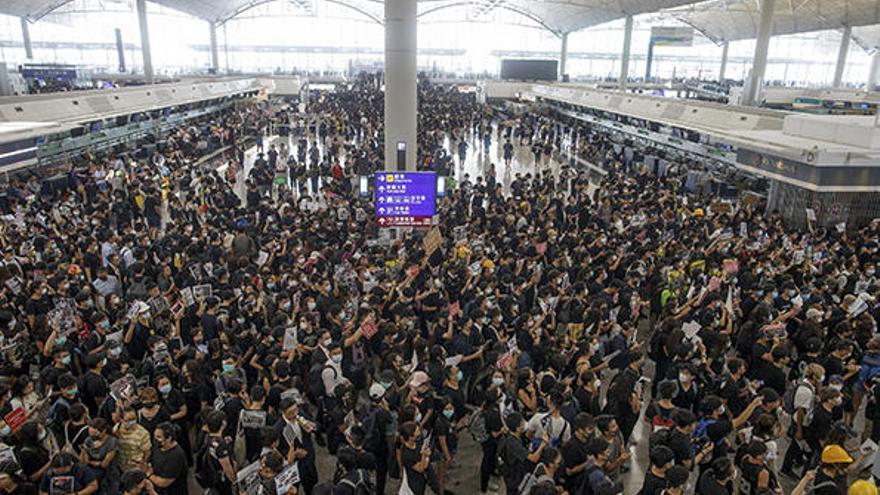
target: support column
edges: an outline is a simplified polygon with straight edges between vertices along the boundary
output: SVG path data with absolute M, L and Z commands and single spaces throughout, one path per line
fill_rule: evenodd
M 833 85 L 836 88 L 841 86 L 850 44 L 852 30 L 852 26 L 846 26 L 843 31 L 834 74 Z
M 210 44 L 211 58 L 211 67 L 214 74 L 219 74 L 219 60 L 216 27 L 215 23 L 212 21 L 208 21 L 209 25 Z
M 767 63 L 769 43 L 772 32 L 772 23 L 776 0 L 761 0 L 761 10 L 757 33 L 757 37 L 753 59 L 753 64 L 751 72 L 743 92 L 742 101 L 742 106 L 754 106 L 763 83 Z
M 722 46 L 722 50 L 721 63 L 719 73 L 719 83 L 723 83 L 725 79 L 728 60 L 729 46 L 729 42 L 725 41 Z
M 224 47 L 225 67 L 225 71 L 227 75 L 230 73 L 229 57 L 228 42 L 227 28 L 227 23 L 223 24 Z
M 633 19 L 632 15 L 627 15 L 625 21 L 625 28 L 623 49 L 621 59 L 621 69 L 619 81 L 619 87 L 622 91 L 626 89 L 628 75 L 630 54 L 633 25 Z
M 384 95 L 385 145 L 385 170 L 405 170 L 414 171 L 416 167 L 417 89 L 417 2 L 413 0 L 384 0 L 385 24 L 385 91 Z
M 874 91 L 877 85 L 878 77 L 880 74 L 880 50 L 876 50 L 873 54 L 871 58 L 867 83 L 866 88 L 867 91 Z
M 136 0 L 136 6 L 139 24 L 143 63 L 143 69 L 146 83 L 151 85 L 154 81 L 153 67 L 152 63 L 146 6 L 146 0 Z
M 561 36 L 561 46 L 559 66 L 559 78 L 562 82 L 566 74 L 566 70 L 568 51 L 568 33 L 563 33 Z
M 121 29 L 117 28 L 115 30 L 116 45 L 118 57 L 118 64 L 119 72 L 122 73 L 126 72 L 124 47 L 121 33 Z
M 33 59 L 33 52 L 31 39 L 29 29 L 29 21 L 24 17 L 20 18 L 22 34 L 23 42 L 27 59 L 29 60 Z

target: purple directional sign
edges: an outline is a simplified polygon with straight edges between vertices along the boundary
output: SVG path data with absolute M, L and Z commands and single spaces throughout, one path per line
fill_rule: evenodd
M 380 226 L 396 227 L 403 226 L 429 226 L 435 211 L 436 177 L 433 172 L 377 172 L 375 176 L 376 198 L 376 211 L 377 221 Z

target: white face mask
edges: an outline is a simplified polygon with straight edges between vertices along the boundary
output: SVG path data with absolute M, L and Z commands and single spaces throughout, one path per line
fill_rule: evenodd
M 342 354 L 337 354 L 332 356 L 331 357 L 331 358 L 333 362 L 338 364 L 342 362 L 342 358 L 343 358 Z
M 500 377 L 493 377 L 492 381 L 494 385 L 499 387 L 503 385 L 504 383 L 504 379 Z

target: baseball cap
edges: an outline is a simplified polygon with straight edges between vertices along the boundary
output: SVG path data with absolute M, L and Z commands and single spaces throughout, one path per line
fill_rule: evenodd
M 385 388 L 381 384 L 377 383 L 373 383 L 369 389 L 369 394 L 370 398 L 375 400 L 383 397 L 385 393 Z

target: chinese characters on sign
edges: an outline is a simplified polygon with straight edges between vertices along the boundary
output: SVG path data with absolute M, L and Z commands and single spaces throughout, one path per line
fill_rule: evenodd
M 376 210 L 377 222 L 380 227 L 429 227 L 435 211 L 436 175 L 432 173 L 400 173 L 378 172 L 376 176 Z

